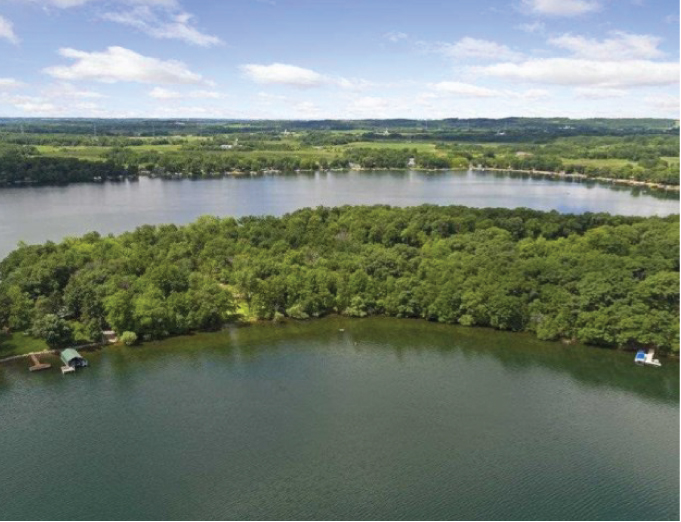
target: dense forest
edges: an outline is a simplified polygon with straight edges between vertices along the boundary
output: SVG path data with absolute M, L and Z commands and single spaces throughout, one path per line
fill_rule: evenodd
M 127 166 L 111 161 L 91 161 L 72 158 L 33 156 L 21 153 L 0 154 L 0 186 L 7 185 L 38 184 L 64 184 L 74 182 L 113 181 L 136 178 L 138 170 L 134 165 Z
M 215 329 L 240 318 L 278 320 L 285 318 L 306 319 L 334 313 L 355 317 L 385 315 L 515 331 L 530 331 L 543 339 L 573 341 L 612 347 L 652 346 L 666 352 L 679 350 L 679 216 L 640 218 L 594 214 L 573 215 L 525 210 L 424 206 L 408 208 L 380 206 L 303 209 L 283 217 L 203 218 L 188 226 L 144 226 L 119 236 L 101 236 L 95 232 L 55 244 L 21 246 L 0 263 L 0 326 L 11 332 L 29 332 L 55 346 L 100 338 L 102 330 L 112 328 L 126 339 L 155 339 L 196 330 Z

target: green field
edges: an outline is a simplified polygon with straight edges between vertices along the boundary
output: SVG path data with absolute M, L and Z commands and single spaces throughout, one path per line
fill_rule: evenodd
M 36 339 L 25 333 L 0 333 L 0 358 L 7 357 L 41 351 L 49 349 L 44 340 Z
M 364 147 L 369 148 L 397 149 L 399 150 L 407 148 L 410 149 L 414 149 L 420 152 L 436 153 L 437 147 L 435 143 L 423 142 L 395 141 L 397 142 L 365 142 L 361 141 L 359 142 L 354 142 L 348 145 L 343 146 L 343 148 L 360 148 Z
M 36 147 L 39 154 L 47 156 L 93 160 L 103 160 L 106 153 L 110 152 L 114 148 L 110 146 L 64 146 L 38 145 Z M 155 151 L 161 153 L 181 151 L 182 144 L 158 145 L 147 144 L 131 147 L 132 150 L 139 152 L 146 152 Z
M 446 153 L 438 150 L 436 144 L 425 142 L 412 143 L 408 142 L 355 142 L 345 145 L 310 146 L 301 144 L 296 139 L 289 139 L 279 141 L 270 141 L 262 142 L 260 148 L 253 150 L 244 147 L 227 150 L 201 149 L 193 149 L 190 144 L 179 143 L 175 144 L 161 145 L 150 144 L 130 146 L 126 149 L 136 153 L 155 152 L 162 154 L 183 152 L 190 155 L 237 155 L 248 158 L 277 158 L 291 156 L 314 159 L 329 159 L 342 154 L 348 150 L 360 148 L 385 149 L 392 150 L 413 149 L 419 152 L 435 154 L 445 157 Z M 104 160 L 107 154 L 113 150 L 113 146 L 65 146 L 39 145 L 36 148 L 40 155 L 87 160 Z M 207 141 L 204 137 L 192 136 L 190 142 Z M 282 143 L 291 146 L 290 150 L 276 150 L 277 146 L 281 147 Z
M 613 158 L 603 159 L 575 158 L 561 158 L 566 166 L 575 165 L 591 166 L 592 167 L 618 169 L 628 165 L 632 166 L 636 164 L 630 160 Z

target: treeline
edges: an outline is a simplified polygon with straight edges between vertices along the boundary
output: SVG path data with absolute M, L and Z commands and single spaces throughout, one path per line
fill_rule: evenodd
M 455 167 L 452 163 L 451 159 L 433 154 L 424 152 L 420 152 L 416 149 L 404 148 L 381 148 L 359 147 L 357 148 L 351 148 L 346 151 L 344 157 L 349 163 L 358 165 L 363 168 L 373 169 L 377 168 L 381 169 L 386 168 L 397 168 L 401 169 L 411 167 L 426 169 L 447 169 Z
M 162 154 L 155 151 L 136 152 L 132 149 L 111 150 L 106 157 L 119 163 L 133 165 L 161 176 L 211 177 L 220 176 L 230 172 L 247 172 L 345 169 L 355 167 L 366 169 L 465 169 L 470 166 L 517 170 L 531 170 L 580 174 L 591 177 L 655 182 L 670 185 L 679 185 L 679 163 L 659 159 L 643 160 L 637 164 L 618 165 L 581 163 L 577 160 L 566 160 L 554 155 L 526 153 L 513 153 L 509 154 L 490 152 L 479 154 L 465 151 L 458 147 L 454 153 L 435 154 L 408 148 L 383 147 L 357 147 L 348 149 L 332 158 L 321 154 L 297 153 L 269 155 L 265 150 L 260 154 L 246 154 L 242 151 L 222 153 L 195 151 L 191 152 L 167 152 Z
M 154 151 L 141 153 L 113 151 L 106 157 L 114 157 L 119 161 L 129 165 L 136 165 L 144 171 L 158 177 L 182 177 L 203 178 L 218 177 L 234 172 L 246 173 L 271 171 L 290 172 L 301 170 L 311 171 L 331 169 L 346 169 L 350 166 L 347 160 L 339 157 L 328 159 L 324 157 L 319 158 L 296 154 L 286 155 L 251 154 L 235 153 L 226 154 L 212 153 L 168 153 L 160 154 Z
M 137 177 L 137 168 L 133 166 L 126 167 L 111 161 L 90 161 L 71 158 L 48 157 L 42 156 L 29 156 L 21 154 L 5 154 L 0 156 L 0 186 L 28 184 L 63 184 L 75 182 L 110 181 Z
M 113 149 L 107 153 L 106 158 L 123 164 L 135 165 L 144 170 L 160 176 L 214 177 L 230 172 L 252 172 L 273 171 L 292 172 L 298 170 L 308 170 L 347 169 L 353 167 L 371 169 L 408 168 L 435 169 L 466 168 L 469 164 L 464 161 L 453 163 L 451 159 L 406 148 L 351 148 L 333 157 L 328 157 L 322 154 L 299 153 L 281 154 L 267 154 L 267 150 L 259 154 L 247 154 L 240 148 L 236 151 L 217 153 L 213 151 L 203 152 L 201 150 L 160 153 L 152 150 L 141 152 L 125 148 Z M 276 149 L 270 146 L 270 151 Z
M 679 134 L 673 135 L 611 137 L 590 137 L 584 136 L 556 139 L 541 147 L 544 153 L 572 158 L 601 159 L 626 159 L 631 161 L 656 160 L 662 157 L 679 157 Z
M 29 134 L 19 133 L 0 133 L 0 143 L 10 144 L 24 146 L 37 146 L 44 145 L 58 147 L 85 146 L 94 147 L 129 147 L 156 145 L 185 144 L 189 142 L 188 138 L 184 137 L 162 137 L 146 138 L 127 136 L 100 136 L 89 134 L 49 134 L 33 133 Z
M 597 165 L 586 163 L 581 163 L 577 160 L 563 160 L 559 157 L 547 155 L 496 155 L 484 156 L 473 160 L 475 166 L 514 170 L 532 170 L 552 172 L 564 172 L 570 174 L 580 174 L 590 177 L 600 177 L 612 179 L 630 180 L 652 182 L 668 185 L 679 185 L 679 163 L 666 161 L 661 159 L 643 161 L 639 164 L 613 165 Z
M 203 178 L 222 176 L 232 172 L 244 173 L 270 171 L 288 172 L 354 168 L 371 169 L 462 169 L 472 167 L 579 174 L 584 176 L 679 185 L 679 135 L 596 136 L 549 139 L 519 143 L 461 143 L 433 142 L 433 147 L 416 146 L 400 133 L 400 140 L 393 141 L 394 133 L 366 136 L 368 134 L 312 131 L 299 133 L 258 132 L 189 138 L 148 138 L 113 136 L 99 137 L 65 134 L 5 134 L 0 140 L 0 162 L 6 165 L 16 164 L 20 167 L 13 173 L 6 169 L 4 184 L 29 182 L 58 183 L 134 176 L 139 168 L 154 176 Z M 60 157 L 70 155 L 86 162 L 69 165 Z M 89 162 L 92 157 L 104 159 L 104 164 Z M 45 175 L 40 174 L 36 166 L 47 166 Z M 74 171 L 72 176 L 64 175 L 64 169 Z M 55 153 L 47 147 L 63 147 Z M 41 160 L 28 161 L 29 158 L 50 158 Z M 83 172 L 88 167 L 92 167 L 93 173 Z M 355 143 L 359 139 L 370 140 Z
M 104 328 L 133 333 L 146 340 L 203 329 L 217 328 L 241 314 L 269 320 L 286 317 L 305 319 L 336 313 L 349 316 L 386 315 L 516 331 L 529 331 L 544 339 L 576 341 L 611 347 L 651 346 L 666 351 L 679 350 L 679 216 L 638 218 L 599 214 L 566 215 L 521 209 L 480 209 L 427 206 L 396 209 L 384 206 L 304 209 L 282 217 L 202 218 L 189 226 L 144 226 L 116 237 L 92 234 L 55 244 L 21 246 L 0 263 L 0 326 L 15 331 L 29 331 L 55 345 L 66 344 L 74 338 L 96 340 Z
M 387 129 L 397 132 L 414 132 L 420 136 L 422 131 L 439 133 L 446 140 L 448 135 L 457 136 L 461 139 L 499 135 L 501 141 L 506 141 L 506 136 L 513 135 L 521 137 L 529 135 L 627 135 L 679 131 L 676 120 L 647 118 L 635 119 L 609 119 L 603 118 L 581 119 L 559 118 L 526 118 L 512 117 L 499 119 L 479 118 L 468 119 L 450 118 L 439 120 L 388 119 L 346 120 L 236 120 L 202 119 L 98 119 L 77 118 L 71 119 L 9 118 L 0 119 L 0 131 L 18 133 L 25 132 L 47 134 L 94 134 L 111 136 L 122 135 L 154 136 L 189 135 L 212 135 L 236 132 L 280 132 L 286 129 L 297 131 L 363 131 L 380 133 Z

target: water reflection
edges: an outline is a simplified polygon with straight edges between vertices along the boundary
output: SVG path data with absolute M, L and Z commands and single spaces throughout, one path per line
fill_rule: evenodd
M 208 180 L 166 180 L 142 178 L 138 181 L 46 187 L 0 188 L 0 259 L 20 242 L 37 243 L 96 230 L 102 233 L 119 233 L 147 223 L 187 223 L 204 214 L 241 216 L 246 215 L 280 215 L 303 207 L 323 205 L 334 206 L 349 204 L 386 204 L 403 206 L 427 203 L 443 205 L 457 204 L 478 207 L 520 207 L 576 213 L 589 211 L 637 215 L 665 215 L 678 212 L 678 193 L 653 192 L 646 189 L 565 179 L 557 180 L 516 173 L 465 171 L 377 171 L 373 172 L 324 172 L 283 175 L 265 175 Z
M 1 513 L 11 519 L 300 519 L 542 519 L 678 519 L 678 366 L 667 361 L 661 369 L 635 368 L 628 355 L 576 346 L 568 347 L 538 341 L 530 336 L 387 318 L 355 320 L 334 317 L 316 321 L 234 328 L 215 334 L 199 334 L 136 347 L 113 347 L 87 354 L 92 366 L 68 377 L 56 371 L 32 376 L 23 364 L 0 368 L 0 446 L 4 449 L 0 478 Z M 76 490 L 80 502 L 62 501 Z M 631 491 L 637 491 L 646 502 L 632 501 Z M 529 490 L 533 501 L 518 502 Z M 661 389 L 656 380 L 672 385 Z
M 510 373 L 530 373 L 537 369 L 565 375 L 577 383 L 595 388 L 623 391 L 662 403 L 679 404 L 679 365 L 677 360 L 666 359 L 662 368 L 653 370 L 633 365 L 631 354 L 590 347 L 565 345 L 540 341 L 531 335 L 445 325 L 417 320 L 405 320 L 386 318 L 351 319 L 331 317 L 315 321 L 235 327 L 216 333 L 199 333 L 133 347 L 117 346 L 87 354 L 94 366 L 87 370 L 88 377 L 110 379 L 124 387 L 133 386 L 136 380 L 148 378 L 148 372 L 176 371 L 178 367 L 189 373 L 206 366 L 220 365 L 225 367 L 255 364 L 272 357 L 285 356 L 293 351 L 306 354 L 326 356 L 351 353 L 370 358 L 390 354 L 403 364 L 411 364 L 420 358 L 440 357 L 444 365 L 470 364 L 476 361 L 492 360 Z M 36 375 L 28 374 L 25 360 L 0 366 L 0 395 L 8 390 L 14 382 L 28 380 L 32 385 L 53 387 L 59 361 L 55 357 L 48 360 L 53 363 L 53 371 Z

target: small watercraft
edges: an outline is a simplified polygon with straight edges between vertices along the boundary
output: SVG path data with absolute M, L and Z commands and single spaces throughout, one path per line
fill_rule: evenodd
M 645 350 L 640 350 L 637 352 L 634 360 L 635 364 L 649 366 L 660 367 L 661 365 L 660 361 L 654 358 L 654 350 L 651 349 L 646 352 Z

